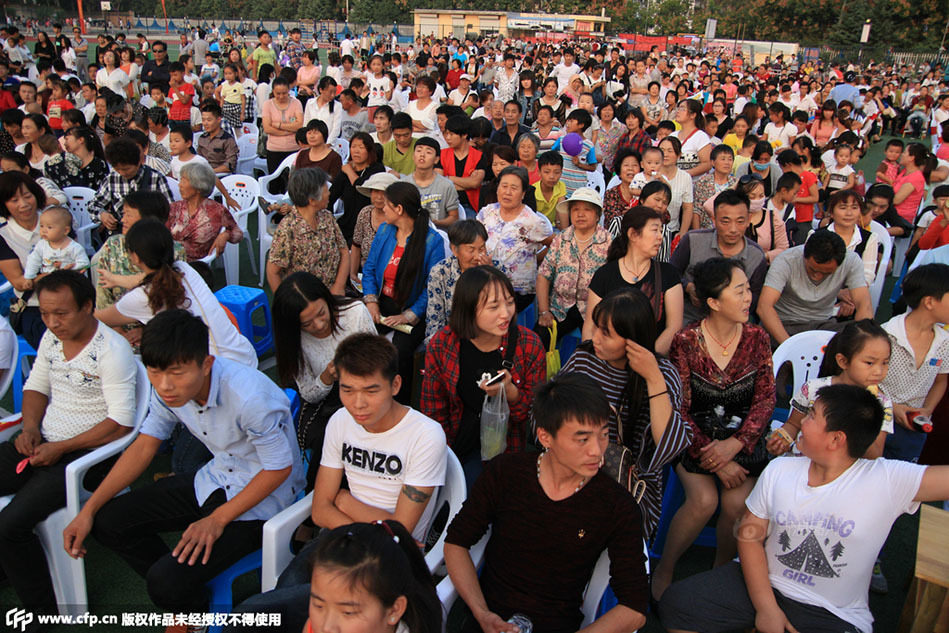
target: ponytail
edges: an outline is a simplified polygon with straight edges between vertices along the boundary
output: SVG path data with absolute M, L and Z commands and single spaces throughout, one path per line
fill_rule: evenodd
M 408 239 L 396 273 L 395 284 L 395 299 L 400 308 L 404 310 L 409 300 L 426 281 L 421 273 L 425 259 L 430 217 L 427 209 L 421 205 L 421 197 L 417 187 L 408 182 L 396 182 L 387 187 L 385 194 L 392 206 L 400 206 L 414 221 L 412 232 Z
M 147 275 L 141 284 L 147 296 L 149 307 L 155 315 L 164 310 L 186 307 L 186 296 L 182 280 L 183 275 L 174 266 L 174 242 L 170 233 L 165 224 L 154 218 L 142 218 L 131 227 L 125 237 L 126 248 L 129 253 L 134 253 L 145 266 L 154 272 Z

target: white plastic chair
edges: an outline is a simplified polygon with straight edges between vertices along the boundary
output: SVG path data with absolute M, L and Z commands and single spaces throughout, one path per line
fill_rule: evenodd
M 268 204 L 280 203 L 286 200 L 285 194 L 274 194 L 269 191 L 269 184 L 280 177 L 284 171 L 292 171 L 295 161 L 297 157 L 297 153 L 293 153 L 282 161 L 278 168 L 272 173 L 258 178 L 259 194 Z
M 455 601 L 458 597 L 458 592 L 450 578 L 447 574 L 436 584 L 436 590 L 439 600 L 442 605 L 443 613 L 446 617 Z M 469 553 L 473 562 L 475 569 L 480 569 L 483 563 L 485 554 L 486 547 L 491 535 L 490 527 L 480 541 L 470 548 Z
M 614 174 L 607 185 L 607 190 L 611 189 L 617 185 L 620 184 L 621 180 L 618 175 Z
M 246 136 L 252 136 L 256 139 L 259 135 L 259 131 L 258 127 L 255 123 L 245 122 L 237 130 L 241 135 L 241 137 Z
M 241 205 L 240 211 L 231 211 L 232 216 L 244 235 L 243 242 L 247 247 L 249 260 L 255 276 L 258 272 L 254 256 L 254 249 L 251 237 L 248 232 L 248 217 L 259 209 L 259 184 L 253 177 L 242 175 L 230 175 L 221 179 L 222 183 L 230 196 Z M 230 244 L 226 245 L 223 257 L 224 261 L 227 285 L 239 285 L 240 281 L 239 266 L 239 244 Z
M 66 196 L 69 209 L 73 217 L 73 226 L 79 242 L 85 250 L 88 256 L 92 256 L 95 251 L 92 245 L 91 236 L 91 230 L 99 225 L 93 221 L 88 211 L 88 206 L 94 199 L 96 191 L 90 188 L 82 187 L 67 187 L 62 190 Z
M 175 179 L 169 176 L 166 176 L 166 182 L 172 197 L 171 202 L 178 201 L 182 200 L 179 186 L 178 180 Z
M 610 561 L 607 550 L 604 550 L 598 559 L 593 572 L 584 593 L 584 600 L 582 606 L 583 618 L 582 627 L 586 627 L 595 621 L 597 611 L 603 595 L 609 585 L 610 575 Z M 649 554 L 648 547 L 644 541 L 645 572 L 648 578 L 650 571 Z
M 349 160 L 349 142 L 341 138 L 337 138 L 329 145 L 340 155 L 343 165 Z
M 786 340 L 773 352 L 773 370 L 775 379 L 784 363 L 790 363 L 792 368 L 791 387 L 792 397 L 808 379 L 817 378 L 824 355 L 824 349 L 835 333 L 831 331 L 816 330 L 797 333 Z M 784 420 L 773 420 L 772 429 L 783 424 Z
M 587 186 L 595 189 L 602 198 L 606 191 L 606 183 L 602 172 L 598 169 L 592 172 L 588 172 L 587 177 Z
M 195 132 L 193 135 L 193 150 L 195 154 L 198 154 L 198 149 L 199 137 L 203 136 L 204 132 Z
M 5 329 L 0 332 L 0 349 L 7 349 L 10 366 L 3 373 L 2 378 L 0 378 L 0 400 L 4 397 L 10 389 L 17 367 L 19 356 L 19 347 L 18 338 L 12 329 Z
M 253 176 L 255 162 L 258 157 L 257 152 L 258 137 L 257 134 L 243 134 L 237 141 L 239 151 L 239 155 L 236 170 L 237 174 L 249 176 Z
M 68 464 L 65 472 L 67 505 L 51 514 L 35 528 L 44 549 L 61 614 L 75 616 L 88 611 L 88 600 L 83 559 L 73 559 L 65 551 L 63 545 L 63 531 L 78 514 L 82 504 L 92 494 L 82 486 L 83 479 L 91 467 L 125 450 L 135 438 L 148 410 L 151 388 L 145 368 L 141 363 L 137 363 L 136 384 L 136 408 L 134 429 L 122 437 L 98 448 Z M 0 431 L 0 441 L 5 441 L 18 429 L 18 425 Z M 0 510 L 13 499 L 14 494 L 0 498 Z
M 280 575 L 289 564 L 293 557 L 289 547 L 292 535 L 297 528 L 311 513 L 313 492 L 268 520 L 263 527 L 262 567 L 261 572 L 261 591 L 266 592 L 274 588 Z M 449 514 L 446 525 L 435 544 L 425 556 L 426 563 L 432 573 L 444 563 L 443 549 L 448 526 L 460 509 L 466 498 L 466 486 L 464 472 L 458 459 L 451 450 L 447 450 L 447 459 L 446 483 L 438 491 L 433 501 L 434 505 L 433 517 L 437 515 L 442 506 L 447 503 L 449 507 Z
M 883 247 L 882 253 L 879 259 L 875 279 L 869 287 L 873 311 L 875 313 L 878 307 L 881 297 L 886 277 L 886 272 L 893 246 L 893 242 L 892 237 L 884 226 L 875 221 L 871 221 L 869 229 L 872 234 L 877 236 L 879 242 Z

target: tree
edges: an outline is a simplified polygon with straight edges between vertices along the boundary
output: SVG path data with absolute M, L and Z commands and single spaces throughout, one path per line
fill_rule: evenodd
M 832 560 L 836 561 L 843 553 L 845 548 L 839 540 L 831 549 L 831 556 Z
M 778 538 L 778 542 L 782 547 L 782 551 L 787 551 L 790 547 L 790 538 L 787 531 L 782 531 Z

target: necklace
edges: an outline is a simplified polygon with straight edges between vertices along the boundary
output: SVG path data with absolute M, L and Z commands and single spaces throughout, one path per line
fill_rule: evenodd
M 708 325 L 707 319 L 703 319 L 703 325 L 708 336 L 718 345 L 722 348 L 722 356 L 728 356 L 728 348 L 732 343 L 741 331 L 740 326 L 728 341 L 727 343 L 723 344 L 713 335 Z
M 626 264 L 625 257 L 620 260 L 621 264 L 633 278 L 632 281 L 634 284 L 639 282 L 641 278 L 641 275 L 636 273 L 633 269 Z M 642 275 L 645 275 L 648 270 L 652 260 L 648 260 L 645 267 L 645 270 L 642 271 Z
M 547 451 L 545 450 L 538 456 L 536 469 L 538 481 L 540 482 L 540 475 L 541 477 L 540 469 L 540 465 L 543 458 L 546 455 Z M 579 492 L 581 488 L 586 484 L 586 480 L 584 476 L 576 487 L 572 494 L 575 494 Z
M 590 243 L 594 239 L 595 235 L 595 230 L 590 236 L 590 237 L 584 240 L 579 239 L 575 231 L 574 238 L 578 245 L 584 246 Z

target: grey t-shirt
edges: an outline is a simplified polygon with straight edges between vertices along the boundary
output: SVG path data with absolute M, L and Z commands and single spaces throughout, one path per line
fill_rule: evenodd
M 365 131 L 368 127 L 368 115 L 367 110 L 363 109 L 353 116 L 344 110 L 341 111 L 340 118 L 340 138 L 348 141 L 358 132 Z
M 414 174 L 403 175 L 402 180 L 410 182 L 418 187 L 420 191 L 422 205 L 427 208 L 432 220 L 441 220 L 448 216 L 448 210 L 459 208 L 459 200 L 454 184 L 446 177 L 436 174 L 433 182 L 425 187 L 420 187 L 415 180 Z
M 194 41 L 192 49 L 193 53 L 193 59 L 197 68 L 199 68 L 205 63 L 206 59 L 205 59 L 209 49 L 209 43 L 205 40 L 200 38 Z
M 833 317 L 833 310 L 838 292 L 843 288 L 853 289 L 867 286 L 860 256 L 853 252 L 848 251 L 843 262 L 834 273 L 824 278 L 819 284 L 815 284 L 806 274 L 804 259 L 804 245 L 785 250 L 774 259 L 767 274 L 764 285 L 778 291 L 781 295 L 775 305 L 775 309 L 782 323 L 789 325 L 797 325 L 827 320 Z

